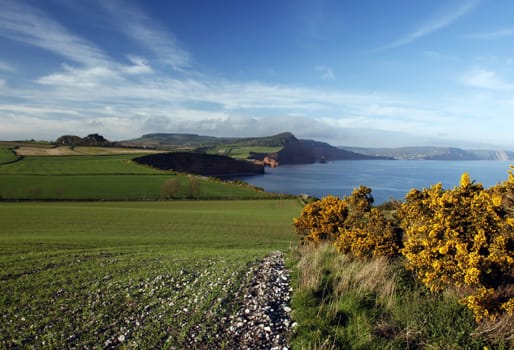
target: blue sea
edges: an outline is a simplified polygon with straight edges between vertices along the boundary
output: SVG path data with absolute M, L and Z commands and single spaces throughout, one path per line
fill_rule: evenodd
M 324 164 L 284 165 L 274 169 L 266 168 L 266 174 L 257 176 L 245 177 L 244 181 L 263 188 L 267 191 L 292 194 L 306 194 L 320 198 L 330 194 L 342 197 L 351 193 L 354 188 L 363 185 L 371 188 L 376 205 L 391 199 L 397 199 L 402 200 L 411 188 L 421 189 L 432 185 L 441 182 L 446 189 L 458 185 L 462 173 L 468 172 L 472 180 L 482 183 L 486 188 L 508 179 L 508 173 L 510 162 L 496 161 L 436 161 L 414 160 L 358 160 L 356 161 L 335 161 Z

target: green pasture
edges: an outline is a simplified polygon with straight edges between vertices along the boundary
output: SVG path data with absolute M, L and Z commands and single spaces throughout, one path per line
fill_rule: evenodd
M 132 161 L 137 155 L 110 155 L 106 156 L 27 156 L 21 161 L 9 164 L 0 165 L 0 175 L 102 175 L 109 174 L 116 175 L 139 174 L 163 174 L 163 171 L 140 165 Z
M 258 191 L 239 185 L 235 185 L 218 181 L 200 179 L 195 190 L 191 192 L 190 187 L 191 178 L 185 175 L 99 175 L 91 176 L 87 175 L 65 176 L 11 175 L 0 175 L 0 198 L 11 200 L 132 200 L 166 199 L 167 195 L 161 193 L 161 188 L 165 181 L 174 178 L 178 179 L 180 186 L 177 193 L 171 196 L 176 199 L 192 198 L 203 199 L 253 199 L 277 197 L 273 194 Z
M 214 348 L 223 348 L 224 334 L 220 331 L 226 324 L 226 318 L 237 306 L 237 289 L 246 280 L 248 267 L 271 250 L 285 250 L 297 240 L 290 221 L 302 209 L 296 200 L 261 200 L 255 201 L 95 202 L 60 202 L 0 203 L 0 318 L 0 348 L 193 348 L 208 344 Z
M 247 187 L 198 177 L 194 178 L 186 175 L 156 169 L 136 163 L 132 159 L 138 155 L 104 155 L 100 156 L 27 156 L 17 162 L 6 164 L 0 164 L 0 198 L 12 200 L 141 200 L 170 198 L 175 199 L 193 198 L 200 199 L 244 199 L 269 198 L 276 195 L 263 192 Z M 177 179 L 179 187 L 173 194 L 162 193 L 162 186 L 168 179 Z
M 280 151 L 284 147 L 273 147 L 257 146 L 253 147 L 249 146 L 239 146 L 236 144 L 232 144 L 228 145 L 220 145 L 213 148 L 209 150 L 209 153 L 229 156 L 233 158 L 242 159 L 247 159 L 252 152 L 257 153 L 272 153 Z
M 0 146 L 0 164 L 2 164 L 12 162 L 18 159 L 18 157 L 12 150 L 12 149 L 13 148 Z

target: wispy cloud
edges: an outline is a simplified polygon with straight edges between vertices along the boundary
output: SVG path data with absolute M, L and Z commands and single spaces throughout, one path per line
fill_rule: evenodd
M 474 33 L 466 35 L 464 37 L 469 39 L 484 40 L 493 40 L 505 38 L 514 36 L 514 28 L 504 28 L 506 29 L 502 29 L 494 31 L 486 32 Z
M 15 68 L 10 64 L 0 60 L 0 71 L 12 72 L 15 71 Z
M 87 65 L 96 65 L 108 60 L 105 54 L 100 49 L 90 42 L 71 33 L 61 25 L 36 8 L 16 1 L 0 0 L 0 6 L 2 9 L 0 12 L 0 36 L 12 40 L 21 42 L 47 50 L 53 53 L 79 63 Z
M 440 10 L 440 13 L 427 19 L 421 23 L 412 31 L 406 35 L 384 46 L 379 48 L 379 50 L 385 50 L 407 45 L 421 38 L 446 27 L 450 25 L 474 9 L 478 4 L 480 0 L 467 0 L 454 7 L 446 7 Z
M 132 64 L 133 65 L 129 66 L 123 67 L 123 69 L 126 73 L 131 74 L 146 74 L 151 73 L 154 71 L 153 70 L 148 63 L 148 61 L 144 58 L 138 56 L 128 55 L 127 58 Z
M 150 50 L 157 56 L 158 60 L 178 70 L 190 67 L 192 58 L 188 51 L 184 50 L 180 45 L 174 34 L 158 23 L 132 4 L 121 0 L 116 0 L 112 1 L 100 1 L 101 5 L 107 10 L 114 20 L 115 24 L 120 31 L 135 41 L 142 47 Z
M 472 87 L 485 89 L 489 90 L 504 91 L 509 91 L 514 90 L 514 84 L 510 83 L 506 81 L 495 72 L 493 71 L 480 68 L 475 68 L 470 72 L 463 76 L 461 80 L 466 85 Z
M 327 66 L 321 65 L 319 65 L 315 67 L 315 70 L 320 73 L 320 75 L 321 79 L 328 80 L 333 80 L 335 79 L 335 75 L 332 68 Z
M 36 82 L 43 85 L 48 85 L 75 89 L 73 90 L 78 90 L 82 88 L 95 88 L 104 82 L 108 82 L 108 84 L 113 84 L 115 81 L 120 79 L 119 75 L 114 71 L 106 67 L 91 67 L 80 69 L 65 64 L 63 67 L 63 72 L 51 74 L 37 79 Z

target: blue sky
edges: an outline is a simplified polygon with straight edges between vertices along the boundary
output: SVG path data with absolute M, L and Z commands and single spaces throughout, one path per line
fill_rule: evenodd
M 514 20 L 514 2 L 506 0 L 406 1 L 280 1 L 190 0 L 186 1 L 90 0 L 0 0 L 0 139 L 54 139 L 63 134 L 86 135 L 97 131 L 112 140 L 123 140 L 154 132 L 185 132 L 219 136 L 262 136 L 290 130 L 301 138 L 312 138 L 338 145 L 371 146 L 442 145 L 514 149 Z

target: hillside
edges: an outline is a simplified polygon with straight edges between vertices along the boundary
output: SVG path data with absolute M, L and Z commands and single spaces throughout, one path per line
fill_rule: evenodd
M 345 147 L 343 146 L 339 148 L 373 156 L 384 157 L 388 157 L 396 159 L 409 160 L 454 160 L 458 161 L 465 160 L 504 160 L 502 161 L 514 160 L 514 152 L 510 151 L 484 150 L 468 150 L 452 147 L 412 147 L 390 148 L 373 148 Z
M 250 159 L 261 163 L 275 166 L 279 164 L 302 164 L 337 160 L 370 159 L 383 158 L 340 149 L 319 141 L 297 139 L 290 131 L 266 137 L 242 138 L 221 138 L 191 134 L 168 134 L 160 133 L 143 135 L 141 138 L 118 142 L 123 146 L 140 147 L 175 150 L 186 150 L 226 156 L 241 159 Z
M 239 160 L 224 156 L 203 154 L 188 152 L 174 152 L 172 153 L 163 153 L 147 155 L 133 159 L 137 163 L 151 166 L 163 170 L 169 170 L 200 175 L 216 177 L 238 176 L 260 174 L 264 174 L 264 167 L 250 162 Z

